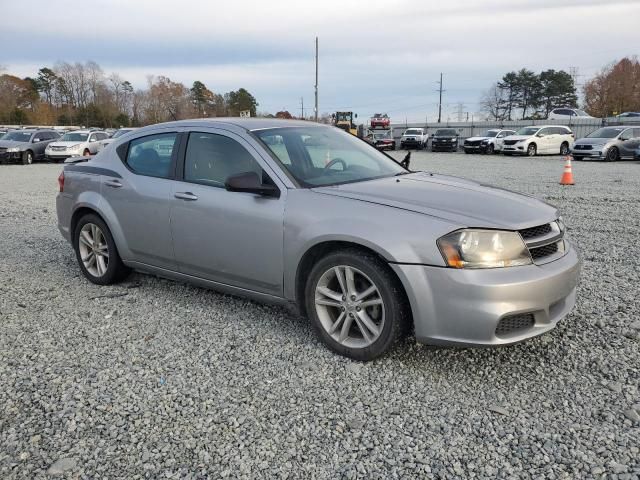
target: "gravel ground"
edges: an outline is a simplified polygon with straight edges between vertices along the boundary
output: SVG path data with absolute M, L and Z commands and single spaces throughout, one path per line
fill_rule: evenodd
M 576 308 L 553 332 L 523 344 L 499 349 L 443 349 L 421 346 L 409 338 L 387 357 L 364 365 L 333 355 L 318 342 L 307 323 L 284 310 L 136 273 L 122 285 L 102 288 L 89 284 L 80 274 L 71 248 L 57 232 L 54 201 L 59 165 L 0 166 L 0 478 L 44 478 L 51 475 L 69 478 L 479 478 L 496 477 L 637 479 L 640 475 L 640 298 L 640 163 L 573 163 L 577 186 L 560 187 L 561 157 L 527 159 L 416 152 L 412 168 L 464 176 L 542 197 L 559 206 L 585 261 Z

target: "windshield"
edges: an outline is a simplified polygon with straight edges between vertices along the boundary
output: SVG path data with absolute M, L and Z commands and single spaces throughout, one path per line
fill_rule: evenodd
M 119 130 L 115 132 L 113 136 L 110 138 L 117 138 L 133 130 L 131 129 L 119 129 Z
M 60 140 L 61 141 L 86 141 L 89 135 L 88 133 L 80 133 L 72 132 L 64 135 Z
M 539 127 L 523 127 L 516 132 L 516 135 L 520 135 L 527 136 L 535 135 L 540 129 Z
M 293 128 L 278 128 L 261 130 L 254 132 L 264 144 L 279 160 L 284 167 L 302 186 L 309 187 L 332 185 L 355 182 L 396 175 L 407 172 L 400 165 L 368 144 L 352 135 L 335 128 L 313 127 L 297 127 Z
M 440 129 L 435 132 L 435 136 L 455 136 L 456 134 L 456 130 L 454 129 Z
M 390 132 L 387 132 L 383 133 L 374 133 L 373 135 L 375 140 L 382 139 L 387 139 L 392 138 Z
M 31 138 L 32 132 L 15 131 L 11 132 L 7 132 L 1 139 L 4 140 L 20 142 L 29 142 Z
M 496 137 L 499 131 L 497 130 L 487 130 L 484 135 L 486 137 Z
M 614 138 L 618 136 L 625 128 L 617 128 L 607 127 L 605 128 L 601 128 L 587 135 L 587 138 Z
M 417 129 L 409 129 L 404 132 L 404 135 L 421 135 L 422 133 L 423 132 Z

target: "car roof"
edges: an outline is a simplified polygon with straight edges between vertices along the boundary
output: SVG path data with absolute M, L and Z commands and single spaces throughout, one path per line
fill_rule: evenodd
M 245 130 L 250 131 L 278 128 L 297 127 L 334 128 L 327 125 L 316 123 L 310 121 L 262 118 L 216 117 L 218 118 L 182 120 L 151 125 L 137 129 L 142 132 L 156 128 L 177 127 L 216 127 L 220 128 L 229 127 L 238 127 Z

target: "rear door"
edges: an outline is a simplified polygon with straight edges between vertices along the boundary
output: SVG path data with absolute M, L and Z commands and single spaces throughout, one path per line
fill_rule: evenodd
M 180 156 L 178 175 L 172 194 L 170 217 L 177 265 L 182 273 L 235 287 L 281 297 L 283 290 L 283 226 L 286 195 L 286 188 L 276 177 L 271 168 L 254 147 L 243 138 L 225 130 L 208 128 L 189 132 L 184 152 Z M 262 178 L 264 183 L 272 183 L 280 189 L 280 198 L 260 196 L 250 193 L 226 191 L 225 182 L 229 176 L 253 171 Z
M 179 133 L 174 130 L 167 130 L 136 138 L 118 149 L 126 169 L 121 176 L 114 171 L 114 176 L 102 176 L 102 194 L 107 204 L 114 212 L 118 220 L 133 260 L 145 264 L 176 271 L 175 265 L 169 218 L 169 212 L 172 188 L 175 176 L 175 166 Z

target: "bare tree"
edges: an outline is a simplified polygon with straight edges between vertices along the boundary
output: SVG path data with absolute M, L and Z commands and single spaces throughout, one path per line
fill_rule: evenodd
M 482 112 L 486 114 L 489 119 L 496 121 L 501 121 L 506 119 L 506 103 L 504 95 L 504 90 L 499 87 L 497 83 L 494 83 L 483 95 L 480 102 L 482 108 Z

